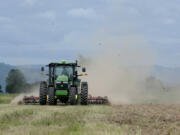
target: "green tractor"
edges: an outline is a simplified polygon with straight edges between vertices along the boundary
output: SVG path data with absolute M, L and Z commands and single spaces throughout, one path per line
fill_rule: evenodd
M 86 76 L 86 69 L 84 68 L 82 68 L 82 74 L 78 74 L 78 68 L 79 66 L 77 61 L 73 63 L 68 63 L 65 61 L 60 62 L 62 63 L 51 63 L 47 65 L 49 72 L 48 70 L 48 74 L 42 73 L 42 75 L 47 75 L 48 77 L 47 81 L 42 81 L 40 84 L 39 101 L 40 105 L 45 105 L 47 104 L 52 105 L 56 105 L 58 100 L 59 101 L 62 103 L 68 104 L 75 105 L 79 103 L 83 105 L 87 105 L 88 103 L 88 83 L 86 82 L 81 82 L 81 79 L 80 81 L 79 76 Z M 41 70 L 43 72 L 45 71 L 44 67 L 42 67 Z

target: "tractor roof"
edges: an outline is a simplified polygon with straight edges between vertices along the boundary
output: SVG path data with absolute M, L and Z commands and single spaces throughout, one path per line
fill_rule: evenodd
M 46 66 L 63 66 L 61 65 L 70 66 L 75 66 L 79 67 L 77 63 L 75 62 L 66 63 L 64 60 L 62 63 L 58 63 L 54 62 L 55 63 L 50 63 Z

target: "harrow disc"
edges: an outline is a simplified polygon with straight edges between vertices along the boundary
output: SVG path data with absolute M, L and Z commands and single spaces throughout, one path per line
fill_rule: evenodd
M 88 104 L 92 104 L 96 105 L 94 104 L 98 105 L 98 104 L 102 105 L 103 104 L 108 105 L 109 104 L 108 97 L 104 97 L 98 96 L 99 97 L 94 97 L 90 95 L 88 95 Z M 24 104 L 39 104 L 39 97 L 37 96 L 24 96 L 23 101 Z M 62 104 L 60 100 L 57 100 L 58 105 L 59 104 Z

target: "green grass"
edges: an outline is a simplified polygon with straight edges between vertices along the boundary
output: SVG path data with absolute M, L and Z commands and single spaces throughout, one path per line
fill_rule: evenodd
M 179 123 L 180 115 L 180 105 L 153 105 L 149 104 L 143 105 L 131 105 L 109 106 L 91 106 L 58 106 L 20 105 L 0 104 L 0 135 L 64 135 L 153 135 L 165 134 L 172 135 L 180 135 L 180 127 Z
M 86 107 L 82 106 L 71 106 L 63 107 L 59 106 L 55 107 L 43 107 L 39 110 L 39 106 L 16 106 L 16 108 L 15 109 L 13 104 L 13 106 L 7 106 L 9 107 L 13 107 L 13 108 L 10 113 L 6 114 L 7 113 L 3 113 L 0 118 L 0 122 L 1 122 L 0 128 L 2 135 L 7 135 L 11 133 L 11 131 L 13 131 L 13 135 L 25 134 L 34 135 L 34 134 L 39 135 L 105 135 L 118 135 L 122 133 L 126 130 L 127 133 L 131 133 L 128 127 L 111 124 L 103 120 L 108 116 L 105 115 L 111 115 L 111 111 L 108 107 L 100 106 L 90 106 Z M 139 128 L 137 132 L 138 134 L 139 130 Z
M 9 104 L 17 95 L 18 94 L 0 94 L 0 104 Z

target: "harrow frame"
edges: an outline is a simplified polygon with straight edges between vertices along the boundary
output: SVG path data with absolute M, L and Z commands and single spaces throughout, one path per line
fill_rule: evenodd
M 89 95 L 88 96 L 88 104 L 95 104 L 93 105 L 97 104 L 101 104 L 99 105 L 105 104 L 105 105 L 109 104 L 108 97 L 102 97 L 100 96 L 96 97 Z M 39 102 L 39 96 L 24 96 L 23 101 L 24 104 L 28 105 L 29 104 L 33 104 L 33 105 L 37 104 L 38 106 Z M 64 104 L 59 101 L 61 100 L 57 100 L 57 104 Z

